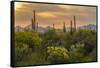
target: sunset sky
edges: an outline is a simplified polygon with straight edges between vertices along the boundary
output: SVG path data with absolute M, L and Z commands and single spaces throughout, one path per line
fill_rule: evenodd
M 76 16 L 76 21 L 77 27 L 80 26 L 90 24 L 96 24 L 96 7 L 79 6 L 71 5 L 60 5 L 50 4 L 34 3 L 19 2 L 15 2 L 15 8 L 14 6 L 15 10 L 15 26 L 20 26 L 24 27 L 30 24 L 31 24 L 31 20 L 33 15 L 32 11 L 33 12 L 34 9 L 36 12 L 36 22 L 38 22 L 40 27 L 43 27 L 52 26 L 52 24 L 55 24 L 55 28 L 62 28 L 63 24 L 64 21 L 66 23 L 66 27 L 69 27 L 70 25 L 70 21 L 72 20 L 73 22 L 73 16 Z

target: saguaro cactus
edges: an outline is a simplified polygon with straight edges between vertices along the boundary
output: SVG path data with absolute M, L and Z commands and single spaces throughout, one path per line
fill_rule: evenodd
M 33 18 L 31 20 L 32 25 L 32 29 L 34 29 L 34 25 Z
M 38 21 L 37 23 L 37 32 L 38 30 Z
M 63 32 L 67 32 L 66 31 L 65 21 L 63 24 Z
M 70 22 L 70 32 L 72 35 L 73 30 L 72 23 L 72 19 Z
M 33 10 L 33 14 L 32 23 L 32 29 L 36 30 L 36 17 L 35 10 Z
M 55 29 L 55 24 L 53 24 L 53 29 Z
M 76 32 L 76 17 L 74 15 L 74 29 Z

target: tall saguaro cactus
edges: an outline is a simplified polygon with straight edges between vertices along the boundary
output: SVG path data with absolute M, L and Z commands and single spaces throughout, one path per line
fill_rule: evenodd
M 55 24 L 53 24 L 53 29 L 55 29 Z
M 37 23 L 37 32 L 38 30 L 38 21 Z
M 33 10 L 33 14 L 32 23 L 32 29 L 36 30 L 36 17 L 35 10 Z
M 74 15 L 74 29 L 76 32 L 76 17 Z
M 73 30 L 72 23 L 72 19 L 70 22 L 70 32 L 72 35 Z
M 31 20 L 32 25 L 32 29 L 34 29 L 34 25 L 33 18 Z
M 65 21 L 63 24 L 63 32 L 67 32 L 66 31 Z

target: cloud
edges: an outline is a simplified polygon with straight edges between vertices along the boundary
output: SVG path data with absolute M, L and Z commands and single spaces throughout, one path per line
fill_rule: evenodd
M 95 24 L 96 22 L 96 7 L 83 6 L 67 5 L 60 5 L 50 4 L 34 3 L 30 3 L 20 2 L 16 4 L 15 3 L 16 8 L 15 13 L 15 19 L 17 26 L 20 22 L 22 25 L 26 25 L 31 23 L 31 21 L 30 21 L 33 15 L 32 11 L 33 12 L 34 9 L 36 12 L 36 21 L 39 22 L 40 27 L 41 26 L 46 26 L 44 27 L 51 25 L 52 27 L 52 24 L 55 24 L 57 28 L 59 26 L 60 29 L 62 26 L 62 24 L 65 20 L 67 26 L 69 26 L 70 21 L 73 20 L 73 16 L 76 16 L 77 24 L 77 26 L 81 25 L 90 24 Z M 16 6 L 19 5 L 18 7 Z M 61 24 L 61 27 L 60 26 Z
M 40 12 L 42 13 L 38 13 L 37 15 L 45 18 L 49 17 L 50 18 L 56 18 L 56 15 L 52 13 L 48 12 Z

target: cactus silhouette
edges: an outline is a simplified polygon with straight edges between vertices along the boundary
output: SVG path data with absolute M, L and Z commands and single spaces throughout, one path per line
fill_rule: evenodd
M 38 21 L 37 23 L 37 33 L 38 31 Z
M 70 22 L 70 32 L 72 35 L 73 30 L 72 23 L 72 19 Z
M 55 24 L 53 24 L 53 29 L 55 29 Z
M 32 29 L 36 30 L 36 17 L 35 10 L 33 10 L 33 14 L 32 23 Z
M 65 21 L 63 24 L 63 32 L 67 32 L 66 31 Z
M 76 31 L 76 17 L 74 15 L 74 31 Z
M 32 29 L 34 29 L 34 25 L 33 18 L 31 19 L 32 25 Z

